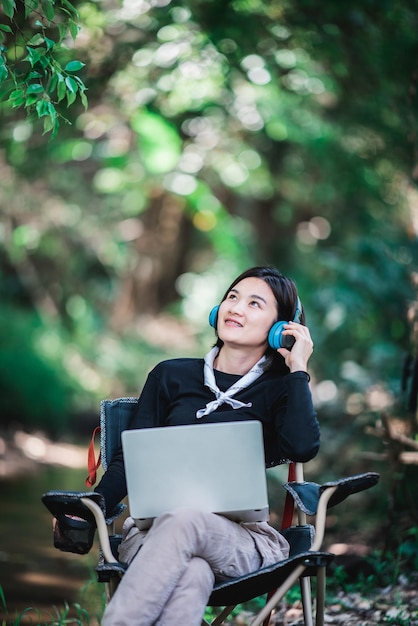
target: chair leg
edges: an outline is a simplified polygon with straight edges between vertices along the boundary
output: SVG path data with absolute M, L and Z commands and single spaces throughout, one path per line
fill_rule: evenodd
M 254 619 L 251 621 L 250 626 L 260 626 L 266 618 L 291 587 L 296 583 L 300 576 L 307 567 L 304 565 L 298 565 L 288 577 L 286 581 L 276 590 L 272 597 L 268 600 L 263 608 Z
M 106 604 L 108 604 L 112 598 L 120 582 L 120 578 L 115 576 L 111 576 L 108 582 L 105 583 L 105 592 Z
M 316 626 L 324 626 L 325 597 L 326 583 L 326 567 L 319 567 L 317 573 L 317 583 L 316 606 L 316 620 L 315 622 Z
M 231 605 L 226 607 L 225 607 L 217 617 L 211 622 L 209 626 L 221 626 L 224 622 L 224 621 L 230 614 L 232 612 L 236 605 Z M 203 620 L 202 625 L 202 626 L 208 623 L 204 621 Z
M 230 613 L 235 609 L 236 605 L 237 604 L 233 604 L 230 606 L 226 606 L 212 622 L 208 622 L 204 619 L 202 619 L 202 621 L 201 626 L 221 626 L 224 622 Z
M 304 618 L 305 626 L 313 626 L 312 607 L 311 582 L 310 577 L 304 577 L 299 579 L 300 585 Z

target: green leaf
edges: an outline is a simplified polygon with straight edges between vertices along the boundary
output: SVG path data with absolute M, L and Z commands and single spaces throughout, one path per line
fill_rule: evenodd
M 12 18 L 14 15 L 16 8 L 15 0 L 1 0 L 4 12 L 5 13 L 7 17 Z
M 26 18 L 33 12 L 37 9 L 39 3 L 38 0 L 24 0 L 25 10 L 25 16 Z M 38 21 L 35 23 L 38 27 L 39 26 L 43 27 L 43 24 Z
M 70 20 L 69 23 L 69 27 L 70 33 L 73 39 L 74 40 L 75 40 L 77 36 L 80 29 L 79 25 L 73 20 Z
M 12 107 L 13 108 L 17 108 L 23 105 L 24 105 L 25 101 L 26 101 L 24 96 L 20 97 L 17 97 L 12 99 L 9 97 L 8 101 L 11 101 Z
M 51 60 L 49 56 L 45 54 L 45 50 L 43 56 L 42 54 L 39 60 L 39 64 L 45 69 L 49 67 L 47 66 L 51 66 Z
M 53 20 L 55 16 L 54 4 L 52 0 L 41 0 L 41 4 L 44 14 L 49 21 L 53 21 Z
M 27 43 L 27 46 L 37 46 L 41 45 L 44 41 L 44 40 L 43 36 L 39 33 L 34 34 Z
M 13 91 L 12 91 L 9 97 L 10 100 L 13 100 L 23 98 L 24 100 L 24 91 L 21 89 L 17 89 Z
M 65 22 L 61 22 L 63 23 L 58 23 L 58 27 L 59 39 L 60 43 L 66 37 L 68 28 L 67 27 L 67 23 Z
M 73 60 L 66 64 L 65 68 L 65 71 L 70 72 L 75 72 L 79 70 L 86 65 L 82 62 L 78 60 Z
M 48 102 L 47 105 L 48 111 L 51 119 L 54 121 L 57 119 L 57 112 L 53 103 L 52 102 Z
M 53 130 L 51 134 L 51 140 L 53 140 L 57 135 L 58 130 L 59 126 L 59 122 L 58 119 L 55 123 Z
M 78 84 L 79 86 L 79 90 L 81 91 L 85 91 L 86 89 L 86 87 L 84 83 L 80 78 L 79 76 L 74 76 L 74 78 Z
M 54 92 L 57 87 L 58 81 L 58 77 L 57 73 L 54 72 L 51 76 L 50 80 L 47 87 L 47 93 L 51 94 L 52 93 Z
M 5 32 L 12 33 L 13 33 L 13 31 L 10 26 L 2 24 L 0 24 L 0 30 Z
M 60 82 L 60 78 L 58 78 L 59 82 L 58 83 L 57 91 L 58 97 L 58 102 L 62 101 L 64 98 L 66 94 L 66 86 L 65 81 Z
M 48 104 L 45 100 L 41 99 L 40 101 L 39 99 L 36 105 L 36 109 L 39 118 L 48 115 L 49 113 L 47 104 Z
M 46 47 L 48 51 L 52 49 L 55 46 L 56 42 L 46 37 L 45 38 Z
M 0 83 L 4 81 L 7 78 L 8 74 L 8 70 L 5 64 L 1 63 L 3 64 L 0 64 Z
M 76 97 L 76 94 L 72 92 L 67 92 L 67 107 L 71 105 L 75 101 Z
M 77 83 L 72 77 L 68 76 L 65 78 L 65 82 L 69 91 L 72 93 L 76 94 L 78 87 Z
M 28 95 L 26 98 L 25 106 L 26 108 L 31 106 L 37 102 L 38 100 L 38 96 L 35 94 L 30 94 L 32 95 Z
M 42 50 L 33 48 L 27 47 L 28 56 L 23 59 L 29 61 L 32 67 L 37 63 L 38 63 L 43 54 Z
M 86 111 L 88 107 L 88 100 L 84 91 L 81 91 L 80 94 L 80 98 L 83 105 L 85 109 Z
M 45 134 L 53 129 L 54 125 L 54 121 L 50 118 L 52 117 L 46 117 L 43 124 L 44 128 L 44 133 L 42 134 Z
M 70 13 L 77 19 L 79 18 L 79 15 L 77 9 L 67 0 L 60 0 L 62 1 L 62 5 L 67 7 L 68 8 Z
M 38 83 L 33 83 L 29 85 L 26 91 L 26 95 L 40 93 L 44 91 L 44 89 L 42 85 Z

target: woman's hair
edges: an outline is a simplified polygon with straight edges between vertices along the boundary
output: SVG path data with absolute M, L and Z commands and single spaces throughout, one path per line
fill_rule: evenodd
M 256 266 L 245 271 L 234 280 L 225 293 L 221 301 L 222 302 L 226 299 L 230 291 L 242 280 L 253 277 L 263 280 L 271 289 L 276 300 L 278 313 L 276 321 L 282 320 L 289 321 L 294 319 L 297 307 L 298 296 L 296 286 L 293 280 L 283 275 L 274 266 Z M 282 358 L 276 351 L 269 347 L 266 353 L 275 355 Z M 300 323 L 305 324 L 305 315 L 302 307 Z M 221 347 L 224 343 L 218 338 L 215 346 Z

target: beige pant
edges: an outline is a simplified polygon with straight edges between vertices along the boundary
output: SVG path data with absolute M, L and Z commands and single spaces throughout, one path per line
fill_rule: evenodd
M 182 509 L 171 513 L 165 514 L 158 518 L 147 533 L 127 528 L 126 538 L 121 546 L 120 558 L 130 564 L 114 596 L 108 606 L 103 617 L 102 626 L 199 626 L 215 581 L 240 576 L 288 557 L 288 544 L 281 535 L 266 523 L 254 524 L 239 524 L 219 515 L 186 509 Z

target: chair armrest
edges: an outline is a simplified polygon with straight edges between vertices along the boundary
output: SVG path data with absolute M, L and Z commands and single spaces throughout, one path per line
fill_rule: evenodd
M 63 516 L 70 516 L 82 518 L 91 524 L 95 525 L 95 520 L 94 516 L 88 508 L 83 504 L 82 499 L 83 498 L 95 501 L 102 511 L 103 517 L 105 514 L 105 504 L 103 496 L 96 492 L 87 492 L 61 491 L 53 490 L 43 494 L 41 499 L 43 503 L 53 516 L 58 519 Z
M 105 505 L 103 496 L 97 492 L 87 492 L 69 491 L 51 490 L 42 495 L 42 501 L 54 517 L 58 518 L 61 515 L 71 515 L 80 517 L 85 519 L 91 523 L 95 521 L 94 516 L 88 509 L 87 511 L 80 498 L 86 498 L 95 502 L 99 505 L 104 515 L 106 515 Z M 111 511 L 110 515 L 106 517 L 106 524 L 111 525 L 127 508 L 125 504 L 120 503 Z
M 351 495 L 370 488 L 379 482 L 380 474 L 373 472 L 366 473 L 344 478 L 321 485 L 311 482 L 292 482 L 286 483 L 283 487 L 291 494 L 299 508 L 307 515 L 313 516 L 317 513 L 319 501 L 323 493 L 329 489 L 335 487 L 334 491 L 330 496 L 327 507 L 335 506 Z
M 105 502 L 102 494 L 94 492 L 50 491 L 42 495 L 42 501 L 54 518 L 63 524 L 72 526 L 76 528 L 90 530 L 83 546 L 78 547 L 74 546 L 70 549 L 65 546 L 55 546 L 66 551 L 75 551 L 81 553 L 85 553 L 89 551 L 93 541 L 94 529 L 97 528 L 100 544 L 105 560 L 110 563 L 115 563 L 115 558 L 111 550 L 107 526 L 113 522 L 127 506 L 119 505 L 112 513 L 110 518 L 105 519 Z

